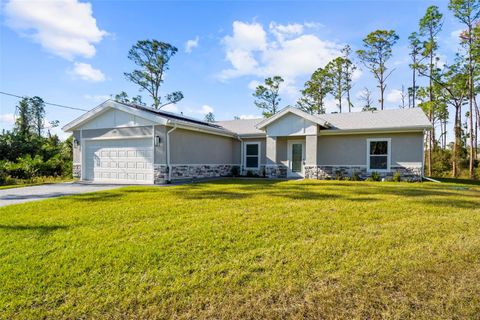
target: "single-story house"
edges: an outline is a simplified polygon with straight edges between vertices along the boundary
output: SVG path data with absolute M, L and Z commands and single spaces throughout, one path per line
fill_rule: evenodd
M 334 178 L 339 175 L 348 176 L 355 174 L 366 177 L 375 172 L 383 176 L 390 176 L 399 171 L 403 177 L 413 180 L 421 179 L 424 168 L 423 144 L 425 131 L 433 127 L 421 109 L 417 108 L 376 111 L 312 115 L 295 108 L 289 107 L 266 119 L 244 119 L 211 123 L 172 113 L 147 107 L 108 100 L 64 126 L 64 131 L 73 133 L 73 166 L 74 176 L 84 181 L 104 183 L 149 184 L 159 184 L 176 180 L 222 176 L 226 176 L 235 171 L 242 175 L 256 175 L 274 178 L 302 178 L 317 179 Z

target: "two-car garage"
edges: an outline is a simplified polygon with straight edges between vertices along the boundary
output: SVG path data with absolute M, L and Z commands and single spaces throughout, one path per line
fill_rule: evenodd
M 153 142 L 152 137 L 147 138 L 98 140 L 86 140 L 84 146 L 85 150 L 83 159 L 84 167 L 83 178 L 87 181 L 109 183 L 136 184 L 153 184 L 153 163 L 154 159 Z

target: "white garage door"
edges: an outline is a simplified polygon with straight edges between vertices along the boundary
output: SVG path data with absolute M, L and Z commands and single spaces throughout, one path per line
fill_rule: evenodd
M 86 141 L 85 164 L 85 180 L 109 183 L 144 184 L 153 184 L 153 157 L 152 138 L 141 139 L 102 140 Z

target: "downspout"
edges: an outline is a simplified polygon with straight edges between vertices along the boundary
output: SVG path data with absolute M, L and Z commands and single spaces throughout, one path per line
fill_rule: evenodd
M 167 183 L 171 183 L 171 170 L 172 172 L 170 157 L 170 133 L 171 133 L 177 129 L 177 125 L 174 122 L 174 127 L 168 131 L 167 130 L 166 139 L 166 161 L 167 165 L 168 177 Z
M 237 138 L 240 142 L 240 168 L 239 172 L 240 176 L 243 175 L 243 157 L 244 159 L 243 154 L 243 141 L 238 135 Z
M 424 144 L 425 134 L 427 130 L 423 130 L 422 144 L 422 148 L 423 152 L 422 153 L 422 170 L 421 174 L 422 176 L 422 180 L 426 180 L 431 182 L 440 183 L 442 182 L 428 177 L 425 174 L 425 146 Z

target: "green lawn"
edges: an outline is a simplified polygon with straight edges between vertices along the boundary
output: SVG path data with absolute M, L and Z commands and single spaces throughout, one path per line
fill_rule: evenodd
M 0 318 L 218 318 L 228 319 L 241 318 L 322 318 L 469 319 L 478 318 L 480 313 L 480 186 L 426 183 L 379 183 L 371 182 L 231 180 L 169 187 L 131 187 L 0 208 Z

